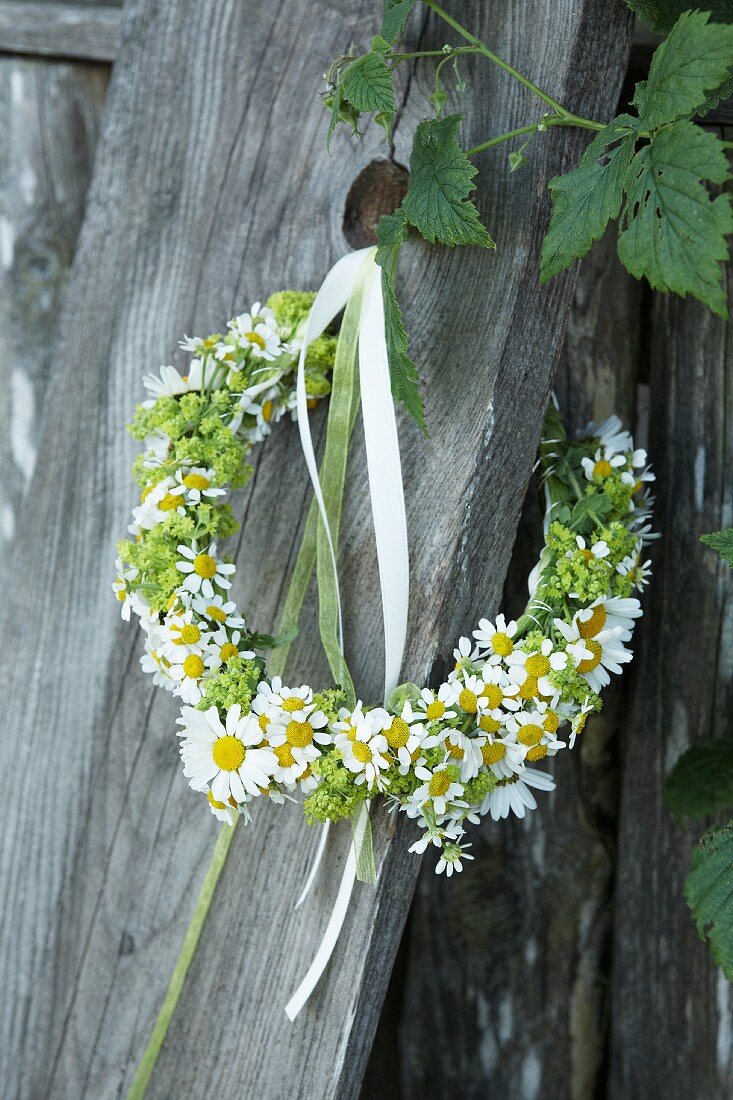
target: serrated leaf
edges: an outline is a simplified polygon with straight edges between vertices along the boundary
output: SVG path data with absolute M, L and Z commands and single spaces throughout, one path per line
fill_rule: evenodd
M 376 234 L 378 246 L 375 258 L 377 264 L 386 269 L 390 263 L 395 251 L 404 241 L 407 235 L 407 222 L 405 214 L 400 206 L 394 212 L 382 216 L 377 226 Z
M 408 17 L 417 0 L 383 0 L 383 19 L 380 33 L 382 37 L 391 44 L 401 35 Z
M 704 105 L 709 95 L 728 79 L 733 62 L 733 26 L 725 24 L 709 24 L 707 12 L 689 11 L 682 14 L 675 24 L 666 40 L 655 50 L 647 80 L 637 86 L 634 102 L 639 114 L 639 129 L 650 130 L 679 118 L 692 115 Z
M 729 528 L 722 531 L 705 534 L 699 537 L 701 541 L 718 552 L 731 568 L 733 568 L 733 528 Z
M 634 152 L 636 137 L 635 130 L 636 122 L 631 116 L 621 115 L 601 131 L 586 149 L 577 168 L 550 181 L 549 188 L 553 203 L 553 213 L 543 244 L 541 256 L 541 278 L 544 282 L 586 254 L 595 240 L 602 236 L 609 220 L 617 217 L 620 211 L 626 174 Z
M 473 244 L 494 248 L 495 244 L 481 222 L 477 209 L 467 197 L 474 189 L 473 179 L 477 171 L 457 142 L 457 134 L 460 117 L 455 115 L 421 122 L 416 129 L 410 163 L 410 179 L 408 192 L 403 202 L 403 208 L 408 220 L 429 243 L 440 242 L 449 246 Z
M 719 811 L 733 808 L 733 740 L 701 741 L 683 754 L 668 777 L 665 787 L 664 800 L 668 809 L 679 817 L 686 816 L 698 819 Z
M 646 277 L 653 289 L 697 297 L 722 317 L 728 316 L 720 264 L 728 255 L 726 235 L 733 232 L 733 218 L 729 195 L 723 194 L 712 200 L 701 180 L 721 184 L 727 181 L 729 172 L 724 145 L 715 135 L 688 121 L 679 121 L 657 132 L 651 142 L 636 153 L 627 176 L 627 198 L 618 245 L 619 256 L 629 272 L 637 278 Z
M 385 57 L 390 45 L 382 39 L 376 37 L 372 44 L 372 51 L 352 61 L 344 71 L 340 85 L 344 95 L 355 109 L 361 112 L 375 112 L 392 116 L 395 109 L 391 72 L 386 63 Z
M 409 414 L 424 431 L 426 431 L 423 399 L 419 387 L 419 377 L 415 366 L 408 356 L 408 339 L 402 312 L 397 299 L 393 281 L 384 271 L 382 277 L 385 314 L 385 329 L 389 360 L 392 393 L 395 400 L 401 402 Z
M 668 33 L 681 14 L 690 9 L 690 0 L 625 0 L 628 7 L 651 25 L 654 30 L 661 33 Z M 704 0 L 703 8 L 711 14 L 711 22 L 730 22 L 733 15 L 731 8 L 731 0 Z
M 696 110 L 696 116 L 703 117 L 715 108 L 722 101 L 729 99 L 733 94 L 733 73 L 722 84 L 707 95 L 705 100 Z
M 704 835 L 693 853 L 691 868 L 685 883 L 685 897 L 692 913 L 699 936 L 710 944 L 714 958 L 728 980 L 733 979 L 733 822 L 726 827 L 714 829 Z

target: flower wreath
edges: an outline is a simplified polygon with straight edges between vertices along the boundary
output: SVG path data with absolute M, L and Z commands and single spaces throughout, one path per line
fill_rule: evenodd
M 146 635 L 142 669 L 184 703 L 178 723 L 184 774 L 218 819 L 232 825 L 239 816 L 249 821 L 252 801 L 266 794 L 277 805 L 303 794 L 307 822 L 353 820 L 365 803 L 378 794 L 417 822 L 422 834 L 409 850 L 441 849 L 436 872 L 460 871 L 470 845 L 463 842 L 465 824 L 488 814 L 495 820 L 536 808 L 535 792 L 554 789 L 552 777 L 534 765 L 575 743 L 590 713 L 601 708 L 600 692 L 633 656 L 628 646 L 642 607 L 634 594 L 647 584 L 650 562 L 642 560 L 652 503 L 646 457 L 614 416 L 576 442 L 568 439 L 554 407 L 546 419 L 539 461 L 546 504 L 543 551 L 529 578 L 529 603 L 519 620 L 481 618 L 471 638 L 459 639 L 453 671 L 438 688 L 401 684 L 384 706 L 350 705 L 341 686 L 316 692 L 308 685 L 287 686 L 279 676 L 268 676 L 261 651 L 289 641 L 251 632 L 228 594 L 236 567 L 219 556 L 219 543 L 236 529 L 225 492 L 243 485 L 252 471 L 245 461 L 250 451 L 287 413 L 296 416 L 295 374 L 313 294 L 285 291 L 229 321 L 227 333 L 183 340 L 180 347 L 194 356 L 186 376 L 169 366 L 143 380 L 151 398 L 137 407 L 130 432 L 146 446 L 133 467 L 142 492 L 129 529 L 133 539 L 120 542 L 116 590 L 125 620 L 134 611 Z M 328 331 L 308 346 L 304 377 L 309 407 L 328 395 L 338 336 Z

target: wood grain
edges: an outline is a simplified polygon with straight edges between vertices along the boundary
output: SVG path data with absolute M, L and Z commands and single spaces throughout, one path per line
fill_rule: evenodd
M 127 8 L 88 210 L 56 348 L 60 363 L 31 492 L 32 506 L 12 558 L 13 573 L 33 576 L 33 588 L 10 592 L 0 623 L 6 656 L 0 700 L 11 737 L 0 744 L 1 773 L 19 777 L 3 797 L 0 872 L 8 894 L 2 913 L 0 1072 L 12 1096 L 105 1097 L 123 1094 L 152 1027 L 204 872 L 215 828 L 187 790 L 177 766 L 173 702 L 143 680 L 137 666 L 141 639 L 119 621 L 109 593 L 115 539 L 123 532 L 133 495 L 128 471 L 134 448 L 120 431 L 145 369 L 170 359 L 178 334 L 218 326 L 235 308 L 279 285 L 313 285 L 343 248 L 343 203 L 354 177 L 378 152 L 373 135 L 357 147 L 337 139 L 338 158 L 327 159 L 315 94 L 325 61 L 375 29 L 373 4 L 338 2 L 274 4 L 136 0 Z M 426 679 L 458 635 L 498 601 L 571 297 L 572 275 L 538 289 L 538 251 L 548 211 L 542 182 L 576 158 L 583 137 L 555 132 L 532 151 L 532 171 L 519 181 L 493 166 L 483 174 L 478 201 L 500 243 L 498 255 L 409 248 L 401 288 L 430 400 L 431 440 L 405 424 L 403 456 L 413 542 L 413 599 L 406 676 Z M 380 885 L 358 891 L 333 963 L 314 1000 L 292 1028 L 281 1010 L 320 938 L 350 837 L 337 829 L 316 894 L 298 915 L 291 909 L 317 838 L 303 827 L 299 813 L 259 807 L 254 828 L 237 836 L 151 1087 L 150 1096 L 355 1096 L 419 866 L 405 851 L 413 832 L 378 814 L 374 823 Z M 612 83 L 595 81 L 596 71 L 622 72 L 628 39 L 626 16 L 596 1 L 537 2 L 522 7 L 522 21 L 474 3 L 455 4 L 456 12 L 572 108 L 603 115 L 614 107 Z M 259 626 L 272 626 L 308 499 L 295 433 L 284 428 L 258 454 L 256 476 L 242 499 L 237 596 Z M 366 698 L 378 695 L 380 655 L 376 577 L 361 475 L 356 474 L 345 514 L 342 563 L 346 580 L 348 656 Z M 467 107 L 466 142 L 515 125 L 537 106 L 494 72 L 482 69 Z M 311 610 L 292 660 L 297 679 L 323 677 Z M 398 159 L 405 160 L 410 124 L 424 111 L 424 80 L 412 80 L 397 136 Z M 446 35 L 428 23 L 415 28 L 420 43 L 440 44 Z M 361 442 L 356 441 L 354 471 L 364 469 Z
M 714 965 L 708 948 L 698 940 L 681 893 L 693 846 L 703 825 L 678 826 L 661 803 L 664 780 L 681 753 L 701 737 L 730 736 L 730 710 L 733 697 L 731 598 L 733 587 L 729 568 L 697 540 L 701 533 L 732 525 L 733 517 L 733 398 L 730 381 L 733 362 L 730 327 L 692 301 L 658 298 L 653 305 L 651 342 L 650 447 L 658 473 L 655 525 L 663 535 L 655 550 L 656 573 L 649 591 L 634 679 L 635 689 L 623 726 L 621 814 L 615 912 L 610 1096 L 630 1100 L 656 1095 L 722 1100 L 733 1095 L 733 1010 L 731 988 Z
M 117 56 L 120 39 L 121 7 L 112 5 L 36 2 L 32 0 L 0 0 L 0 53 L 39 55 L 110 62 Z
M 0 248 L 0 466 L 4 472 L 0 484 L 0 577 L 21 519 L 22 500 L 34 469 L 45 395 L 57 361 L 53 354 L 53 337 L 71 266 L 91 175 L 101 110 L 106 93 L 107 73 L 100 66 L 74 65 L 0 58 Z

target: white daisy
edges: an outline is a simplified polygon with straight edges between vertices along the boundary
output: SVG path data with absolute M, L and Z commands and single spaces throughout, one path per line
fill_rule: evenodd
M 192 704 L 198 703 L 202 696 L 202 680 L 206 671 L 205 652 L 192 652 L 186 653 L 185 649 L 179 655 L 177 659 L 172 661 L 167 671 L 169 676 L 175 683 L 174 694 L 182 699 L 185 703 Z
M 473 646 L 468 638 L 462 636 L 454 649 L 453 654 L 455 665 L 453 672 L 449 675 L 449 680 L 460 674 L 464 667 L 469 665 L 477 659 L 479 655 L 479 650 L 477 646 Z
M 271 361 L 277 358 L 284 349 L 279 335 L 276 330 L 276 324 L 272 311 L 256 302 L 248 313 L 242 313 L 230 321 L 228 325 L 229 332 L 226 343 L 222 345 L 226 355 L 238 348 L 249 351 L 256 357 Z
M 597 438 L 602 448 L 607 448 L 614 452 L 626 453 L 634 446 L 631 434 L 623 428 L 621 419 L 616 415 L 612 415 L 597 427 L 591 422 L 586 429 L 585 436 L 591 438 Z
M 610 553 L 610 549 L 605 540 L 599 540 L 588 547 L 585 540 L 582 536 L 578 535 L 576 539 L 577 550 L 582 552 L 583 557 L 588 561 L 593 559 L 602 560 L 608 557 Z M 567 551 L 565 555 L 569 558 L 573 557 L 573 551 Z
M 334 735 L 334 746 L 343 753 L 347 750 L 348 746 L 356 738 L 357 732 L 361 729 L 369 733 L 369 727 L 363 709 L 363 702 L 359 699 L 352 711 L 345 707 L 340 708 L 337 720 L 332 723 L 330 727 Z
M 595 708 L 586 701 L 572 719 L 571 724 L 571 732 L 568 744 L 571 750 L 574 746 L 576 739 L 584 730 L 588 716 Z
M 503 614 L 498 614 L 494 623 L 483 617 L 479 622 L 478 628 L 474 630 L 473 635 L 480 651 L 486 654 L 486 659 L 489 664 L 495 664 L 499 663 L 513 652 L 514 646 L 513 640 L 517 629 L 517 623 L 513 620 L 507 622 Z
M 375 733 L 366 725 L 358 728 L 353 740 L 349 740 L 343 752 L 344 765 L 356 775 L 356 785 L 366 784 L 368 790 L 383 790 L 386 780 L 381 773 L 389 768 L 389 761 L 387 757 L 387 739 L 382 733 Z
M 556 650 L 550 638 L 544 638 L 539 651 L 528 652 L 523 649 L 516 649 L 507 659 L 509 670 L 509 679 L 522 686 L 529 677 L 536 688 L 532 693 L 551 697 L 555 692 L 548 675 L 553 671 L 562 671 L 567 666 L 567 655 L 564 651 Z
M 214 596 L 213 585 L 226 590 L 232 586 L 228 577 L 235 572 L 235 565 L 224 563 L 216 558 L 216 542 L 212 542 L 206 550 L 199 549 L 195 541 L 189 546 L 180 543 L 177 548 L 183 559 L 177 562 L 177 568 L 186 575 L 182 588 L 186 591 L 202 594 L 207 600 Z
M 238 614 L 236 604 L 232 601 L 226 601 L 221 594 L 214 594 L 209 600 L 202 595 L 198 595 L 192 598 L 191 605 L 197 616 L 210 622 L 233 629 L 245 629 L 245 620 Z
M 200 504 L 203 499 L 208 500 L 227 495 L 225 489 L 216 487 L 213 483 L 215 478 L 214 471 L 203 467 L 192 467 L 185 474 L 183 469 L 179 469 L 176 474 L 176 490 L 181 493 L 188 504 Z
M 169 675 L 169 664 L 156 649 L 154 640 L 148 635 L 145 641 L 145 652 L 140 660 L 142 671 L 152 676 L 154 685 L 162 687 L 172 693 L 176 687 L 176 682 Z
M 469 843 L 462 844 L 456 841 L 443 846 L 442 852 L 435 869 L 436 874 L 441 874 L 444 870 L 448 878 L 455 872 L 461 872 L 463 868 L 462 860 L 472 860 L 475 858 L 468 853 L 467 849 L 473 846 Z
M 151 374 L 145 375 L 142 380 L 145 388 L 156 399 L 162 396 L 176 396 L 188 392 L 189 388 L 188 383 L 172 365 L 162 365 L 159 371 L 159 375 Z
M 297 781 L 309 771 L 310 766 L 307 760 L 303 758 L 302 754 L 294 755 L 293 747 L 285 740 L 273 748 L 276 759 L 276 765 L 273 775 L 276 782 L 285 784 L 290 789 L 294 789 L 297 785 Z
M 629 640 L 636 621 L 642 614 L 640 601 L 635 598 L 602 597 L 576 613 L 574 620 L 581 638 L 590 638 L 596 636 L 601 630 L 619 627 L 625 632 L 624 640 Z
M 423 723 L 427 723 L 435 721 L 448 721 L 456 716 L 456 711 L 450 709 L 456 700 L 456 691 L 453 683 L 442 683 L 436 693 L 428 688 L 423 688 L 420 693 L 421 699 L 414 712 L 414 718 Z
M 477 739 L 469 737 L 459 729 L 450 729 L 446 731 L 444 743 L 449 762 L 460 768 L 460 783 L 466 783 L 478 775 L 483 761 L 482 758 L 481 745 Z
M 568 642 L 567 650 L 575 664 L 576 669 L 587 681 L 593 691 L 599 693 L 610 681 L 610 673 L 621 674 L 621 665 L 630 662 L 633 656 L 632 652 L 624 647 L 622 636 L 625 632 L 619 627 L 602 631 L 592 638 L 581 638 L 577 626 L 571 626 L 557 618 L 554 623 Z
M 643 591 L 650 579 L 651 575 L 651 560 L 649 559 L 642 563 L 638 553 L 627 556 L 617 565 L 617 572 L 622 576 L 629 577 L 634 587 L 639 591 Z
M 482 762 L 497 778 L 505 778 L 523 770 L 527 748 L 517 742 L 513 735 L 499 736 L 491 734 L 476 740 L 481 752 Z
M 432 769 L 423 766 L 415 768 L 415 776 L 424 782 L 412 793 L 411 800 L 414 806 L 421 808 L 429 802 L 439 817 L 444 816 L 448 805 L 461 799 L 464 792 L 463 785 L 453 780 L 447 764 L 442 764 Z
M 201 655 L 206 651 L 210 636 L 208 631 L 200 625 L 200 621 L 195 618 L 193 610 L 189 608 L 182 612 L 173 612 L 166 615 L 161 632 L 162 643 L 161 650 L 164 656 L 173 663 L 180 662 L 190 653 L 197 653 Z
M 138 535 L 144 530 L 151 530 L 166 519 L 171 514 L 185 515 L 185 508 L 180 489 L 176 487 L 174 480 L 170 478 L 164 478 L 158 483 L 143 490 L 141 504 L 133 509 L 133 523 L 127 528 L 132 535 Z
M 482 814 L 490 813 L 493 820 L 504 819 L 512 812 L 520 819 L 525 817 L 527 810 L 534 810 L 537 804 L 530 788 L 549 792 L 555 788 L 554 780 L 547 774 L 531 768 L 525 768 L 523 772 L 500 780 L 496 787 L 487 795 L 481 809 Z
M 586 457 L 581 458 L 581 464 L 588 481 L 602 481 L 613 473 L 615 469 L 626 465 L 626 458 L 624 454 L 620 454 L 611 446 L 607 445 L 596 450 L 594 458 Z
M 270 747 L 260 747 L 261 733 L 257 721 L 249 714 L 242 716 L 240 704 L 234 704 L 228 708 L 225 727 L 221 722 L 217 708 L 213 706 L 204 712 L 185 706 L 177 723 L 184 727 L 179 734 L 183 739 L 180 750 L 185 774 L 194 790 L 203 790 L 209 785 L 214 799 L 225 803 L 231 796 L 237 803 L 246 802 L 247 795 L 257 796 L 267 789 L 277 764 L 277 759 Z
M 507 731 L 515 737 L 518 744 L 523 745 L 526 750 L 525 759 L 531 762 L 541 759 L 547 755 L 555 755 L 560 748 L 564 747 L 564 743 L 557 740 L 555 733 L 557 726 L 548 728 L 545 719 L 545 711 L 536 708 L 530 711 L 523 711 L 511 716 L 507 722 Z
M 326 715 L 294 692 L 284 696 L 280 707 L 274 704 L 262 692 L 263 700 L 259 705 L 259 716 L 253 705 L 254 716 L 259 728 L 263 728 L 260 716 L 265 720 L 267 740 L 275 748 L 286 743 L 290 746 L 294 758 L 300 762 L 310 763 L 321 755 L 318 745 L 329 745 L 333 739 L 327 728 L 328 722 Z M 296 701 L 300 701 L 300 709 L 289 709 L 295 706 Z M 273 681 L 273 688 L 279 681 L 276 677 Z M 309 693 L 311 689 L 297 689 Z
M 206 790 L 207 801 L 210 809 L 213 814 L 218 820 L 226 823 L 232 828 L 238 816 L 238 812 L 237 803 L 230 797 L 226 802 L 215 799 L 211 790 Z
M 121 604 L 121 616 L 123 620 L 130 621 L 131 612 L 133 609 L 133 595 L 130 591 L 128 586 L 130 581 L 135 580 L 138 575 L 138 569 L 135 567 L 125 567 L 119 557 L 115 560 L 115 566 L 117 573 L 117 577 L 112 586 L 114 592 Z

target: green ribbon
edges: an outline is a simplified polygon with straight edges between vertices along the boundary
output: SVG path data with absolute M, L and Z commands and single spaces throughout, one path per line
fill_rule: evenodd
M 360 402 L 358 374 L 358 335 L 366 266 L 347 304 L 340 329 L 332 380 L 325 449 L 320 474 L 323 495 L 334 551 L 337 556 L 348 453 Z M 350 706 L 356 704 L 353 682 L 339 645 L 337 588 L 323 523 L 315 499 L 310 506 L 301 543 L 283 608 L 278 632 L 297 626 L 314 568 L 317 572 L 319 599 L 319 629 L 324 650 L 335 681 L 343 686 Z M 177 1006 L 239 819 L 231 827 L 221 828 L 207 872 L 173 972 L 165 998 L 129 1091 L 127 1100 L 142 1100 Z M 366 882 L 376 882 L 370 823 L 367 817 L 361 842 L 357 847 L 357 878 Z M 292 642 L 288 642 L 274 651 L 268 663 L 270 676 L 283 675 Z M 352 823 L 356 842 L 356 816 Z

